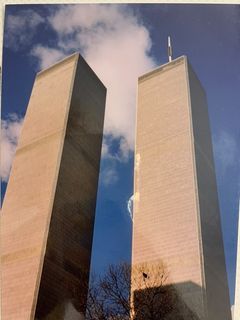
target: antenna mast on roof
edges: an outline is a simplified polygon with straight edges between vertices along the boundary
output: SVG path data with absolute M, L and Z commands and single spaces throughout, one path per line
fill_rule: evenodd
M 173 57 L 173 53 L 171 43 L 171 39 L 169 35 L 168 38 L 168 58 L 169 62 L 171 62 Z

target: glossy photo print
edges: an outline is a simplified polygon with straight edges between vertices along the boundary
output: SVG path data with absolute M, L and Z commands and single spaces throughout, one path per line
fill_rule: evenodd
M 180 4 L 53 4 L 5 5 L 2 72 L 1 152 L 1 316 L 6 320 L 240 320 L 240 237 L 238 230 L 239 200 L 240 38 L 240 5 Z

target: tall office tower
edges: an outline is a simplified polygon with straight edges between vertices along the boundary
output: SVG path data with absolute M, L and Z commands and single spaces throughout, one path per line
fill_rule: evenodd
M 169 290 L 174 297 L 170 297 L 170 293 L 163 304 L 166 308 L 166 319 L 231 320 L 229 297 L 222 235 L 213 155 L 205 92 L 185 56 L 183 56 L 148 73 L 139 78 L 138 91 L 137 128 L 136 135 L 134 193 L 133 236 L 132 258 L 133 275 L 140 265 L 145 284 L 141 287 L 132 286 L 132 300 L 135 306 L 135 315 L 141 307 L 137 303 L 143 295 L 146 287 L 146 297 L 150 297 L 152 279 L 157 276 L 154 272 L 160 265 L 168 279 L 155 285 L 163 286 L 163 294 Z M 173 306 L 169 305 L 171 301 L 175 301 Z
M 239 209 L 238 234 L 237 254 L 236 269 L 236 274 L 235 293 L 235 299 L 233 313 L 233 319 L 235 320 L 239 320 L 240 318 L 240 201 L 239 203 Z
M 99 171 L 105 105 L 106 89 L 89 66 L 79 54 L 75 54 L 39 73 L 36 77 L 14 161 L 3 206 L 2 221 L 2 320 L 58 319 L 71 320 L 85 311 L 88 279 Z

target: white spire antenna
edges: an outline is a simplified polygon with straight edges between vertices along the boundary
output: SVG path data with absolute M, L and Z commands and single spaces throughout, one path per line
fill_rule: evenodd
M 168 38 L 168 58 L 169 62 L 171 62 L 173 57 L 173 53 L 171 43 L 171 39 L 169 35 Z

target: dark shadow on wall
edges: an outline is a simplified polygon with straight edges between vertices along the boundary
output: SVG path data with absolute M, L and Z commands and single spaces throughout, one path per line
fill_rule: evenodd
M 49 229 L 45 231 L 47 238 L 45 256 L 43 256 L 43 267 L 42 272 L 39 276 L 39 290 L 35 295 L 37 300 L 36 302 L 35 319 L 42 320 L 72 320 L 79 319 L 80 315 L 85 312 L 87 300 L 89 275 L 96 204 L 100 165 L 106 93 L 106 89 L 81 56 L 79 56 L 74 81 L 67 121 L 67 125 L 61 157 L 60 167 L 58 171 L 57 180 Z
M 92 205 L 88 204 L 88 210 L 79 202 L 64 205 L 60 208 L 55 202 L 54 213 L 52 216 L 50 231 L 48 235 L 48 239 L 40 285 L 35 316 L 35 319 L 58 320 L 64 319 L 69 320 L 76 319 L 72 314 L 84 314 L 86 309 L 88 289 L 89 270 L 90 262 L 94 216 L 91 212 L 94 212 L 95 201 L 89 201 Z
M 201 319 L 191 307 L 188 306 L 192 304 L 188 299 L 192 299 L 192 295 L 200 298 L 201 293 L 203 288 L 191 282 L 185 282 L 174 285 L 167 285 L 156 287 L 147 288 L 135 291 L 133 295 L 134 315 L 132 320 L 199 320 Z M 184 292 L 184 299 L 183 297 L 180 292 Z M 199 306 L 201 305 L 198 300 Z

